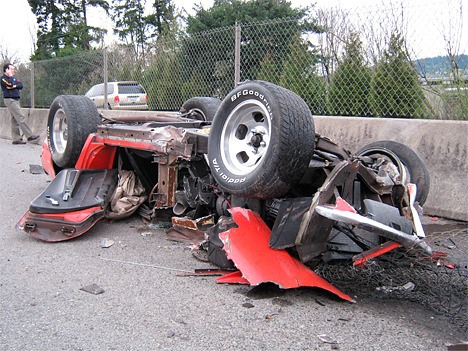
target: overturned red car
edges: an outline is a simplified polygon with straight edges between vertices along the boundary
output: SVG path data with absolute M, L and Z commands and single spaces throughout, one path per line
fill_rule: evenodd
M 44 192 L 31 202 L 30 208 L 18 222 L 18 228 L 41 240 L 53 242 L 71 239 L 89 231 L 96 222 L 104 218 L 121 218 L 137 212 L 150 221 L 171 217 L 175 228 L 202 231 L 205 235 L 210 260 L 223 268 L 236 268 L 240 270 L 220 278 L 218 282 L 237 282 L 255 285 L 265 282 L 274 282 L 282 287 L 315 286 L 328 290 L 347 300 L 352 299 L 312 272 L 317 265 L 345 261 L 360 267 L 373 258 L 400 247 L 415 255 L 431 258 L 432 252 L 424 240 L 424 232 L 418 213 L 429 192 L 429 174 L 421 158 L 405 145 L 392 141 L 373 142 L 352 153 L 325 137 L 315 133 L 313 117 L 305 102 L 296 94 L 282 87 L 263 81 L 248 81 L 238 86 L 223 99 L 196 97 L 187 101 L 178 112 L 161 112 L 143 117 L 103 118 L 90 100 L 83 96 L 58 96 L 50 107 L 47 131 L 47 142 L 43 146 L 42 161 L 44 170 L 54 179 Z

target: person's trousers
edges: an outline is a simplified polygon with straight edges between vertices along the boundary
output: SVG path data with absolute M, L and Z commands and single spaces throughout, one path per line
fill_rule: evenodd
M 32 137 L 33 133 L 25 121 L 25 118 L 21 111 L 20 104 L 19 100 L 8 98 L 4 98 L 5 105 L 10 112 L 11 118 L 11 129 L 12 141 L 17 141 L 22 140 L 22 136 L 20 133 L 20 128 L 26 138 Z

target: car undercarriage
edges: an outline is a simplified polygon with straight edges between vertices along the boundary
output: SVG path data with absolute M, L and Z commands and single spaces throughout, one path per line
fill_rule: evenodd
M 102 118 L 96 108 L 83 96 L 59 96 L 54 100 L 49 114 L 47 143 L 43 144 L 42 167 L 53 179 L 45 191 L 31 202 L 30 208 L 18 222 L 18 228 L 43 241 L 54 242 L 72 239 L 87 232 L 102 218 L 119 219 L 138 213 L 149 222 L 171 217 L 174 230 L 195 230 L 203 233 L 211 262 L 223 268 L 239 270 L 219 278 L 219 282 L 233 282 L 257 285 L 263 282 L 273 282 L 282 287 L 313 286 L 323 288 L 346 300 L 353 300 L 312 271 L 319 265 L 345 261 L 358 268 L 391 251 L 403 250 L 408 254 L 431 260 L 434 254 L 426 241 L 419 214 L 429 191 L 429 175 L 424 163 L 415 152 L 403 144 L 386 140 L 365 145 L 357 152 L 350 152 L 333 141 L 315 132 L 312 114 L 303 100 L 293 92 L 268 82 L 250 81 L 237 86 L 223 101 L 205 97 L 195 98 L 179 112 L 159 112 L 145 118 L 124 117 L 111 120 Z

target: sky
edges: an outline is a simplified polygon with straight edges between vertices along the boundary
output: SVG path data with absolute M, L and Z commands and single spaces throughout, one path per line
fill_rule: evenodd
M 323 8 L 338 7 L 346 9 L 351 9 L 365 19 L 366 14 L 376 10 L 380 11 L 382 2 L 389 3 L 404 3 L 411 19 L 410 23 L 411 27 L 409 31 L 412 35 L 415 47 L 417 47 L 418 57 L 427 57 L 445 54 L 443 36 L 453 35 L 454 27 L 459 28 L 458 24 L 464 24 L 468 27 L 468 5 L 462 8 L 463 18 L 459 18 L 460 8 L 465 0 L 331 0 L 289 0 L 294 7 L 304 6 L 315 4 L 319 7 Z M 33 45 L 36 29 L 36 23 L 35 18 L 31 11 L 27 0 L 0 0 L 0 9 L 8 8 L 8 15 L 3 11 L 0 23 L 0 50 L 2 54 L 7 53 L 21 62 L 27 62 L 29 57 L 34 52 Z M 202 4 L 206 9 L 213 4 L 213 0 L 172 0 L 178 9 L 185 9 L 188 13 L 192 13 L 195 4 Z M 460 53 L 468 53 L 468 28 L 464 27 L 462 31 L 462 36 Z M 90 14 L 90 25 L 102 26 L 102 15 L 95 11 Z M 107 40 L 113 41 L 110 35 Z M 108 20 L 108 26 L 111 26 L 110 20 Z
M 35 17 L 32 13 L 27 0 L 0 0 L 0 9 L 8 9 L 8 14 L 2 11 L 0 23 L 0 52 L 7 53 L 19 58 L 19 61 L 26 62 L 34 50 L 33 46 L 36 30 L 36 21 Z M 213 0 L 175 0 L 174 3 L 177 8 L 185 8 L 190 14 L 195 4 L 201 3 L 205 7 L 211 7 Z M 102 26 L 102 14 L 95 12 L 90 14 L 90 25 Z

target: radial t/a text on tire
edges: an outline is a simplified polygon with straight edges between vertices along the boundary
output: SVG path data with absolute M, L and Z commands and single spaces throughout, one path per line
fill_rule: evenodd
M 212 173 L 219 186 L 226 191 L 238 196 L 263 199 L 285 195 L 302 176 L 307 168 L 314 151 L 315 135 L 313 119 L 310 110 L 304 101 L 295 93 L 272 83 L 261 81 L 251 81 L 240 85 L 228 94 L 218 109 L 211 128 L 208 146 L 208 156 Z

